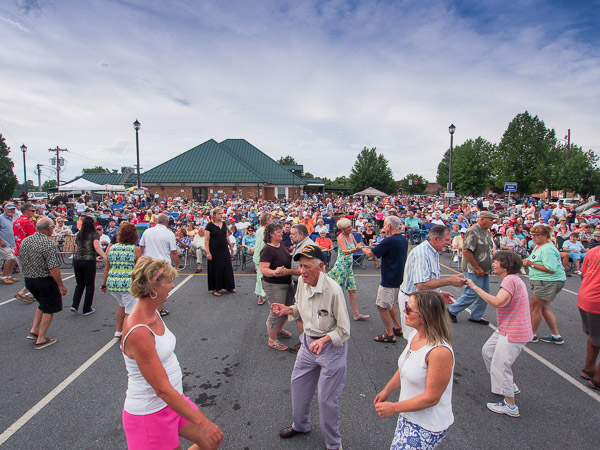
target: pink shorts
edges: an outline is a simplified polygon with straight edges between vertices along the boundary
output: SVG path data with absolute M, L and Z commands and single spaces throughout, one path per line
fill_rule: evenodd
M 128 449 L 132 450 L 141 449 L 139 450 L 151 449 L 155 450 L 170 449 L 175 449 L 180 445 L 179 436 L 179 429 L 189 421 L 182 417 L 170 407 L 166 406 L 161 410 L 151 414 L 145 415 L 135 415 L 123 411 L 123 426 L 126 436 Z M 182 396 L 196 411 L 198 408 L 189 398 L 182 394 Z

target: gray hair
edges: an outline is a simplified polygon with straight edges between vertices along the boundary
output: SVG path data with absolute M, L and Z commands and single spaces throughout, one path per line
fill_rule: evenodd
M 393 230 L 399 230 L 401 225 L 401 219 L 396 216 L 387 216 L 384 221 L 384 223 L 388 223 Z
M 165 225 L 169 223 L 169 217 L 165 214 L 160 214 L 157 219 L 157 223 L 160 224 Z
M 451 231 L 449 229 L 442 225 L 434 225 L 430 230 L 427 236 L 427 241 L 431 241 L 435 238 L 444 239 L 445 235 L 450 233 Z
M 308 230 L 306 226 L 302 224 L 295 224 L 291 227 L 294 229 L 300 234 L 305 237 L 306 237 L 309 235 Z
M 341 230 L 348 228 L 352 226 L 352 222 L 348 219 L 344 217 L 344 218 L 339 219 L 336 224 L 337 228 L 338 228 Z
M 41 217 L 36 223 L 36 231 L 41 231 L 49 229 L 50 227 L 54 225 L 54 221 L 50 218 L 46 217 Z

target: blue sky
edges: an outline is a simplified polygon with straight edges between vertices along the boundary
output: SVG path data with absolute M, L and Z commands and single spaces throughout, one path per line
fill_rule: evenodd
M 456 124 L 455 145 L 479 136 L 498 143 L 510 120 L 527 109 L 563 137 L 570 127 L 573 143 L 600 152 L 600 32 L 600 1 L 416 1 L 294 1 L 89 0 L 84 2 L 53 0 L 6 0 L 0 3 L 0 131 L 11 148 L 17 176 L 23 178 L 21 143 L 27 144 L 28 178 L 38 179 L 32 172 L 36 163 L 48 164 L 50 147 L 69 148 L 63 179 L 79 176 L 83 167 L 101 165 L 112 168 L 135 164 L 135 134 L 132 124 L 136 118 L 141 122 L 140 139 L 141 165 L 146 170 L 209 139 L 244 138 L 275 159 L 290 153 L 314 175 L 332 177 L 348 175 L 362 147 L 375 147 L 387 157 L 397 180 L 414 171 L 434 182 L 439 161 L 449 145 L 448 125 Z M 42 181 L 55 175 L 44 167 Z

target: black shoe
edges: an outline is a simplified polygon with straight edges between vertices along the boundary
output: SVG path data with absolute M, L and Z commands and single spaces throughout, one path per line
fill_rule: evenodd
M 486 320 L 482 318 L 483 319 L 478 320 L 472 319 L 474 318 L 469 318 L 468 321 L 476 323 L 483 325 L 489 325 L 489 321 Z
M 452 313 L 448 310 L 448 314 L 450 318 L 450 321 L 453 323 L 457 323 L 457 317 L 456 315 Z
M 306 433 L 295 430 L 292 426 L 290 426 L 280 430 L 279 434 L 280 438 L 286 439 L 294 437 L 297 434 L 306 434 Z
M 299 341 L 298 343 L 292 346 L 290 346 L 288 350 L 293 354 L 297 354 L 301 346 L 301 344 Z

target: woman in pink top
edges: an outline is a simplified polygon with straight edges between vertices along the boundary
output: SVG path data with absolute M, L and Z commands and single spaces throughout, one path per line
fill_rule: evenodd
M 486 302 L 497 309 L 497 324 L 498 328 L 483 346 L 482 355 L 491 379 L 492 393 L 505 396 L 502 401 L 495 403 L 487 403 L 488 409 L 499 414 L 506 414 L 512 417 L 520 417 L 519 411 L 514 396 L 520 392 L 513 380 L 512 366 L 526 344 L 533 338 L 529 300 L 526 285 L 517 274 L 522 266 L 522 261 L 519 255 L 511 251 L 499 251 L 495 254 L 492 266 L 495 274 L 501 277 L 502 281 L 499 291 L 496 296 L 491 295 L 475 285 L 471 280 L 467 280 L 468 286 L 472 289 Z

